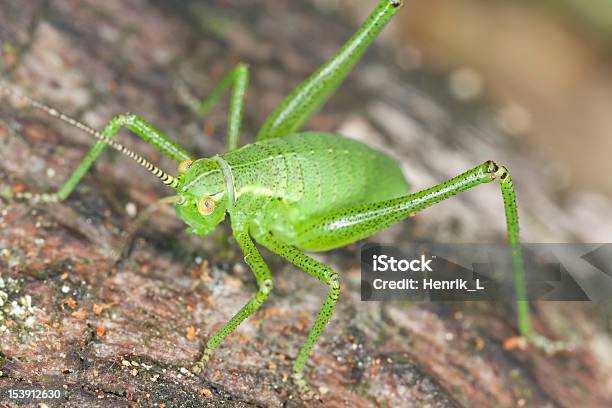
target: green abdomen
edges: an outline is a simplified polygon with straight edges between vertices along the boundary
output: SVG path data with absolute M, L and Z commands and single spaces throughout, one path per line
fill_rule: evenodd
M 269 225 L 289 232 L 292 224 L 308 218 L 351 206 L 393 198 L 407 194 L 408 186 L 396 162 L 384 154 L 354 140 L 328 133 L 309 132 L 261 141 L 222 155 L 232 169 L 238 209 L 255 214 L 270 202 L 274 202 L 275 208 L 288 211 L 278 211 L 274 218 L 267 217 L 267 223 L 274 223 L 274 219 L 283 225 Z

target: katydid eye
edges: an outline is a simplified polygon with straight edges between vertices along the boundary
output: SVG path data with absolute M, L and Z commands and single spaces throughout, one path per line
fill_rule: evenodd
M 213 198 L 209 197 L 210 196 L 206 196 L 201 198 L 200 198 L 198 202 L 198 209 L 199 213 L 206 216 L 211 214 L 215 211 L 216 203 Z

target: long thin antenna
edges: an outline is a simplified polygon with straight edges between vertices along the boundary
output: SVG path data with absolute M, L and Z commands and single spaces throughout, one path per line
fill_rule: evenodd
M 178 179 L 168 174 L 138 154 L 132 151 L 119 143 L 88 126 L 60 112 L 53 108 L 15 91 L 2 82 L 0 82 L 0 93 L 9 96 L 13 96 L 26 105 L 40 110 L 52 117 L 56 118 L 91 135 L 97 139 L 107 143 L 110 147 L 131 158 L 156 176 L 166 185 L 175 189 L 178 187 Z

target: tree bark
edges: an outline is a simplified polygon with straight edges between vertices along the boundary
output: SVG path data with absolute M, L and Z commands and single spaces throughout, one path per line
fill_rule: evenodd
M 122 156 L 107 151 L 71 196 L 62 204 L 32 207 L 13 202 L 3 201 L 0 216 L 0 273 L 7 299 L 0 307 L 0 390 L 25 385 L 63 389 L 62 406 L 352 406 L 451 407 L 578 406 L 601 407 L 612 405 L 610 348 L 609 307 L 571 302 L 534 305 L 536 330 L 552 338 L 579 337 L 582 348 L 548 357 L 538 350 L 503 347 L 505 340 L 518 334 L 511 305 L 476 303 L 361 303 L 358 245 L 316 256 L 342 274 L 343 294 L 333 318 L 313 354 L 306 376 L 322 395 L 322 401 L 302 401 L 289 380 L 291 365 L 324 298 L 325 286 L 264 251 L 275 278 L 275 289 L 262 310 L 246 322 L 220 346 L 201 377 L 186 371 L 199 356 L 206 339 L 255 293 L 254 280 L 226 226 L 210 237 L 189 236 L 169 208 L 159 212 L 141 229 L 129 255 L 115 266 L 112 253 L 133 221 L 125 205 L 132 202 L 140 210 L 168 192 L 156 179 Z M 205 119 L 197 119 L 179 103 L 172 86 L 174 79 L 183 79 L 201 96 L 240 60 L 249 63 L 253 79 L 247 98 L 243 142 L 252 142 L 258 127 L 284 95 L 335 51 L 356 27 L 355 23 L 302 1 L 198 2 L 57 0 L 1 3 L 0 28 L 4 73 L 13 86 L 99 129 L 114 115 L 130 111 L 142 116 L 197 156 L 211 156 L 223 150 L 226 108 L 221 106 Z M 572 211 L 559 205 L 554 174 L 542 172 L 542 155 L 503 135 L 496 125 L 493 109 L 484 101 L 461 103 L 446 92 L 446 77 L 426 67 L 406 69 L 381 42 L 375 45 L 322 112 L 310 121 L 307 128 L 344 133 L 395 155 L 415 190 L 447 179 L 490 158 L 510 165 L 518 191 L 526 241 L 587 239 Z M 89 136 L 58 122 L 3 102 L 0 119 L 0 174 L 3 190 L 51 191 L 67 178 L 91 143 Z M 503 210 L 497 187 L 481 186 L 369 240 L 375 242 L 439 241 L 444 242 L 504 242 Z M 119 139 L 174 174 L 175 165 L 134 137 L 123 135 Z M 2 394 L 0 405 L 17 406 Z

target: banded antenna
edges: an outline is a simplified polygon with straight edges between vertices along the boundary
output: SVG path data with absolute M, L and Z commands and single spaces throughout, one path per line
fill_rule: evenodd
M 162 170 L 140 155 L 132 151 L 121 144 L 104 135 L 92 128 L 62 113 L 53 108 L 22 94 L 15 91 L 0 81 L 0 93 L 17 98 L 21 102 L 30 107 L 40 110 L 50 116 L 58 119 L 91 135 L 97 139 L 106 143 L 112 148 L 129 157 L 134 160 L 150 172 L 160 179 L 162 183 L 174 189 L 178 188 L 178 179 Z

